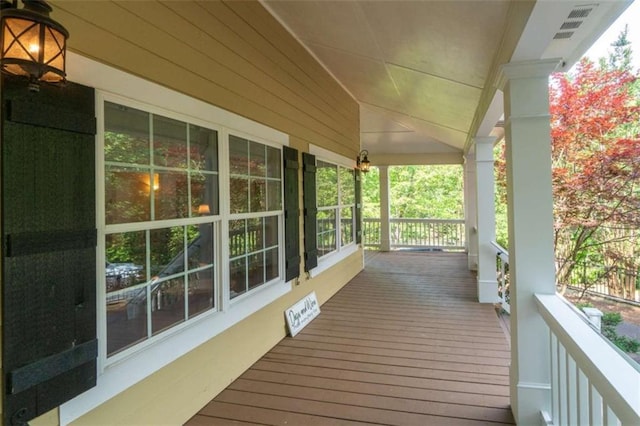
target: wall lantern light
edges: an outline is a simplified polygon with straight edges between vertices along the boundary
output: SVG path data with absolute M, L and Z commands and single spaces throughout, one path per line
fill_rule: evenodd
M 361 171 L 361 172 L 366 173 L 369 171 L 370 167 L 370 162 L 368 159 L 368 151 L 366 150 L 361 150 L 356 159 L 357 168 Z
M 31 90 L 37 91 L 39 82 L 55 83 L 64 82 L 65 78 L 66 41 L 69 35 L 67 30 L 61 25 L 49 17 L 52 7 L 44 0 L 22 0 L 24 5 L 23 9 L 18 9 L 18 0 L 0 0 L 1 15 L 0 20 L 0 63 L 2 72 L 7 74 L 23 76 L 29 78 Z

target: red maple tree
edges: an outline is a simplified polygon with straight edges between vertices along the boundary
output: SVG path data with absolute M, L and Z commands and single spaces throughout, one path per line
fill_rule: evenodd
M 582 59 L 571 73 L 560 73 L 552 75 L 550 83 L 550 99 L 553 191 L 554 199 L 554 231 L 558 281 L 564 289 L 574 268 L 580 262 L 590 257 L 609 267 L 623 267 L 638 271 L 638 232 L 640 222 L 640 103 L 635 89 L 637 76 L 631 72 L 627 62 L 624 66 L 616 66 L 616 61 L 601 61 L 598 66 L 588 59 Z M 504 155 L 496 162 L 499 185 L 504 185 Z
M 569 282 L 569 275 L 578 262 L 595 253 L 602 262 L 638 269 L 635 264 L 636 244 L 624 245 L 619 243 L 635 239 L 640 222 L 640 141 L 638 131 L 640 109 L 632 87 L 637 77 L 627 69 L 601 64 L 597 66 L 588 59 L 583 59 L 572 73 L 553 74 L 550 86 L 550 99 L 554 208 L 554 227 L 558 282 L 564 285 Z

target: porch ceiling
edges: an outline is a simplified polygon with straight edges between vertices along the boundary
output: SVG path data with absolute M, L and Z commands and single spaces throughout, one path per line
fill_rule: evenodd
M 529 2 L 505 0 L 449 1 L 302 1 L 264 0 L 263 4 L 285 25 L 358 101 L 361 107 L 361 145 L 373 154 L 461 154 L 473 136 L 489 136 L 501 113 L 501 108 L 486 116 L 495 94 L 494 82 L 500 65 L 514 59 L 536 59 L 558 57 L 570 62 L 581 55 L 627 5 L 629 1 L 611 1 L 589 5 L 593 9 L 569 38 L 553 40 L 571 12 L 581 4 L 570 1 L 556 2 Z

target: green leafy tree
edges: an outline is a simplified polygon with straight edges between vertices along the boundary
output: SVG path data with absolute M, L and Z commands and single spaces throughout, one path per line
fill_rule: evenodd
M 390 213 L 392 218 L 422 218 L 445 219 L 459 219 L 464 217 L 463 182 L 462 167 L 458 165 L 439 165 L 437 166 L 394 166 L 389 168 L 390 196 Z M 379 172 L 377 168 L 373 168 L 363 179 L 364 218 L 380 218 Z

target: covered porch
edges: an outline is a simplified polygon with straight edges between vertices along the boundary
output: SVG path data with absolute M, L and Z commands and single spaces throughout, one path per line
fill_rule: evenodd
M 40 424 L 192 424 L 493 424 L 640 424 L 640 372 L 555 293 L 548 78 L 554 71 L 566 71 L 631 1 L 621 0 L 586 5 L 574 1 L 382 2 L 271 1 L 87 2 L 54 0 L 55 16 L 71 30 L 67 81 L 85 87 L 89 116 L 71 120 L 89 124 L 87 150 L 72 169 L 86 174 L 72 177 L 88 192 L 76 200 L 87 212 L 87 226 L 76 240 L 89 246 L 86 278 L 77 289 L 68 287 L 59 321 L 46 314 L 32 315 L 41 322 L 29 324 L 46 345 L 58 324 L 72 329 L 82 308 L 88 337 L 65 334 L 56 348 L 9 367 L 3 354 L 4 385 L 14 376 L 24 378 L 9 406 L 6 389 L 2 407 L 4 419 L 31 419 Z M 461 164 L 465 179 L 465 222 L 448 223 L 460 253 L 386 252 L 393 244 L 389 201 L 389 166 Z M 139 238 L 129 244 L 145 261 L 132 264 L 133 253 L 118 262 L 144 266 L 145 318 L 137 339 L 120 352 L 108 350 L 109 332 L 107 272 L 112 236 L 136 232 Z M 153 254 L 169 244 L 151 244 L 158 229 L 175 236 L 183 261 L 179 279 L 175 326 L 166 330 L 151 321 L 161 305 L 151 297 Z M 358 165 L 365 152 L 380 171 L 381 199 L 379 241 L 382 253 L 363 253 Z M 493 145 L 504 137 L 506 145 L 506 172 L 509 207 L 509 251 L 495 246 Z M 55 364 L 85 341 L 87 374 L 62 371 L 81 383 L 72 390 L 61 380 L 53 393 L 38 383 L 58 378 L 57 372 L 31 379 L 41 360 Z M 30 245 L 35 224 L 45 223 L 48 238 L 61 235 L 49 208 L 12 209 L 15 227 L 3 218 L 4 239 L 14 232 Z M 141 218 L 110 219 L 109 189 L 129 202 L 109 176 L 122 168 L 131 191 L 144 186 Z M 295 338 L 286 337 L 283 311 L 312 291 L 317 292 L 323 313 Z M 510 331 L 499 319 L 494 304 L 500 302 L 495 253 L 510 266 Z M 211 269 L 207 313 L 189 315 L 189 279 Z M 106 148 L 120 140 L 110 133 L 145 142 L 140 159 L 109 158 Z M 234 225 L 246 228 L 257 218 L 265 236 L 255 247 L 236 253 Z M 190 234 L 210 228 L 206 263 L 189 256 Z M 194 168 L 190 157 L 196 128 L 211 138 L 203 142 L 202 170 Z M 331 249 L 318 245 L 319 208 L 331 219 Z M 66 182 L 39 174 L 25 200 L 53 192 L 37 182 Z M 56 292 L 31 297 L 43 313 L 58 303 Z M 58 166 L 48 137 L 42 137 L 42 164 Z M 190 184 L 192 176 L 211 183 L 200 200 Z M 173 140 L 182 159 L 162 156 L 164 139 Z M 48 245 L 31 244 L 37 248 L 15 256 L 27 271 L 30 265 L 21 255 L 38 256 Z M 316 166 L 328 163 L 336 179 L 317 180 Z M 142 116 L 140 126 L 121 126 L 122 113 Z M 3 333 L 18 322 L 3 305 Z M 23 193 L 12 177 L 4 163 L 3 184 Z M 181 199 L 180 209 L 169 214 L 155 208 Z M 58 131 L 57 109 L 50 106 L 52 131 Z M 179 126 L 179 138 L 155 122 Z M 18 204 L 4 191 L 3 210 Z M 75 223 L 75 210 L 70 208 L 61 223 Z M 316 196 L 323 186 L 333 190 L 326 201 Z M 39 394 L 63 396 L 42 405 Z M 159 169 L 166 179 L 156 188 L 154 179 Z M 29 392 L 29 407 L 22 405 L 22 391 Z M 6 145 L 8 117 L 0 128 Z M 273 216 L 277 232 L 266 235 Z M 142 170 L 147 182 L 129 176 Z M 250 271 L 258 271 L 263 279 L 252 281 Z M 45 169 L 27 160 L 28 170 Z M 3 334 L 3 352 L 10 347 Z
M 514 424 L 509 403 L 509 340 L 492 305 L 476 303 L 475 276 L 468 270 L 466 255 L 462 253 L 388 252 L 367 251 L 365 269 L 322 306 L 320 315 L 294 338 L 286 337 L 191 419 L 188 425 L 228 424 L 232 421 L 243 423 L 309 425 L 360 424 L 370 423 L 415 425 L 436 424 Z

